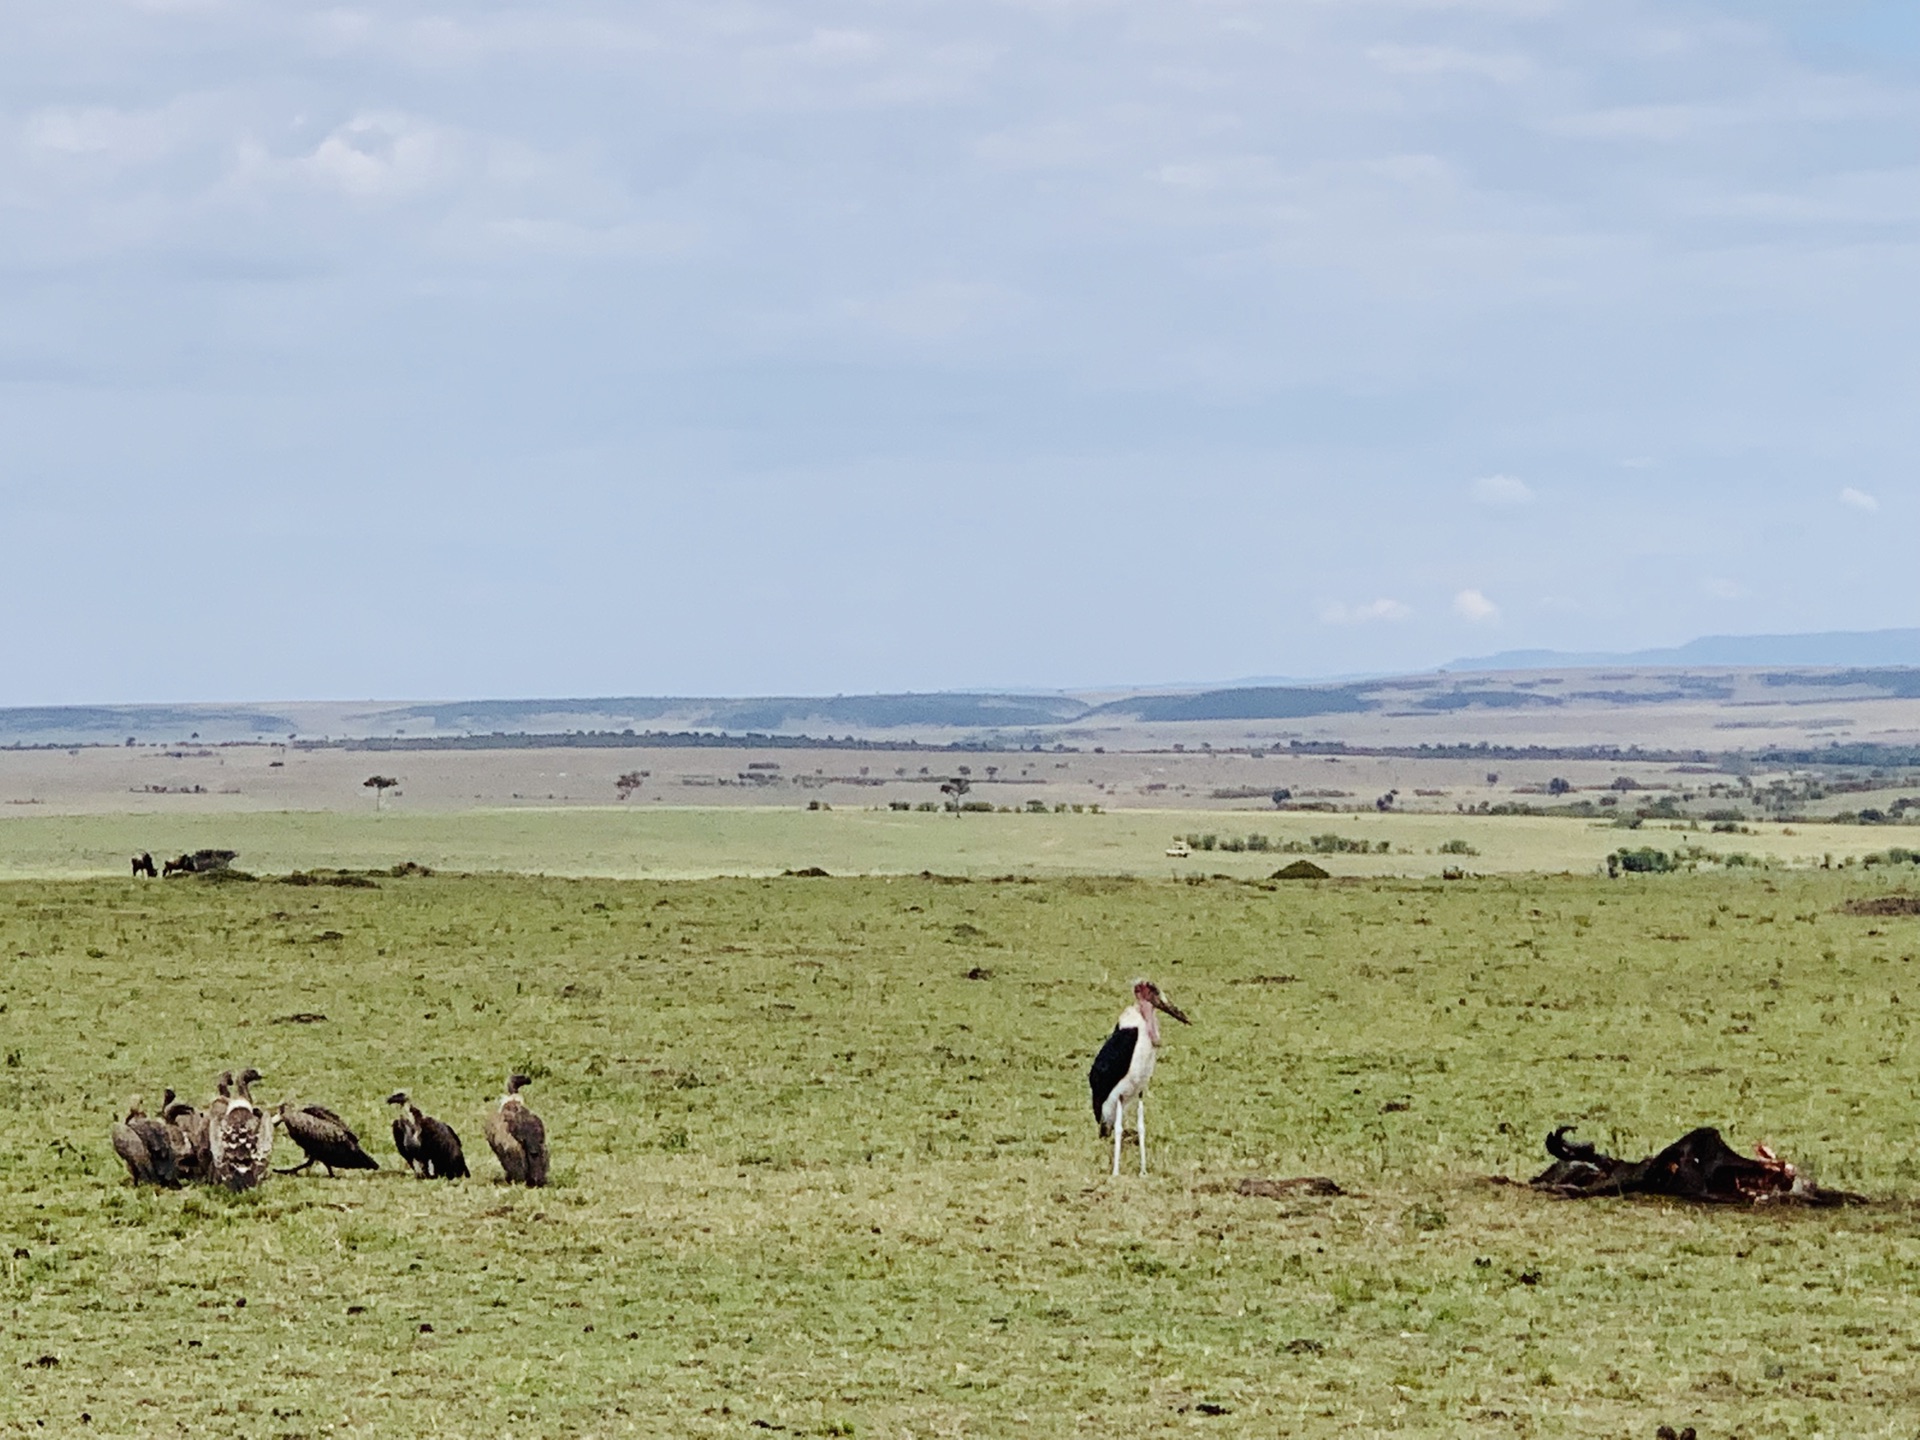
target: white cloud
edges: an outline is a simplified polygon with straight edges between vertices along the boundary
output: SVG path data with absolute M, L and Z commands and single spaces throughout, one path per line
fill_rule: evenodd
M 1472 498 L 1478 503 L 1494 506 L 1519 506 L 1531 503 L 1535 499 L 1534 491 L 1519 477 L 1502 474 L 1479 477 L 1471 483 Z
M 113 167 L 153 163 L 197 139 L 207 123 L 209 106 L 201 96 L 184 96 L 160 108 L 148 110 L 120 109 L 108 106 L 56 106 L 40 109 L 27 116 L 19 130 L 27 154 L 42 162 L 58 163 L 84 158 Z
M 1477 589 L 1467 588 L 1457 593 L 1452 603 L 1455 613 L 1472 622 L 1481 623 L 1499 619 L 1501 613 L 1498 606 Z
M 1383 597 L 1363 604 L 1351 606 L 1338 602 L 1331 603 L 1322 607 L 1319 613 L 1322 621 L 1328 624 L 1360 624 L 1377 621 L 1398 622 L 1410 618 L 1413 613 L 1411 607 L 1394 599 Z
M 1526 56 L 1515 53 L 1491 53 L 1444 45 L 1387 45 L 1371 46 L 1366 56 L 1388 73 L 1403 75 L 1429 75 L 1462 74 L 1504 83 L 1511 83 L 1528 77 L 1535 69 Z
M 1839 501 L 1848 506 L 1869 513 L 1877 512 L 1880 507 L 1878 499 L 1871 494 L 1848 485 L 1839 492 Z
M 457 141 L 448 131 L 409 116 L 394 114 L 361 115 L 330 133 L 303 163 L 320 181 L 359 198 L 383 198 L 420 192 L 446 177 L 456 164 Z
M 1693 104 L 1648 104 L 1598 110 L 1556 118 L 1545 126 L 1549 133 L 1570 138 L 1679 142 L 1697 135 L 1703 128 L 1726 125 L 1744 117 L 1723 107 Z
M 664 257 L 688 253 L 698 243 L 699 233 L 693 226 L 635 221 L 608 225 L 591 225 L 571 221 L 530 217 L 512 217 L 483 223 L 478 234 L 504 248 L 552 257 L 575 259 Z

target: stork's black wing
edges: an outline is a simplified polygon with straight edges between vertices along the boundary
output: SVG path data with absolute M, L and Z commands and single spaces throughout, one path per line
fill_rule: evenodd
M 1097 1121 L 1100 1117 L 1104 1102 L 1129 1071 L 1141 1032 L 1138 1028 L 1122 1026 L 1115 1029 L 1097 1054 L 1089 1072 L 1092 1108 Z

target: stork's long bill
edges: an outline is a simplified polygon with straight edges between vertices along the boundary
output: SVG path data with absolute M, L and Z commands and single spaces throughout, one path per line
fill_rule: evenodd
M 1156 1047 L 1161 1042 L 1155 1012 L 1162 1012 L 1184 1024 L 1191 1024 L 1187 1015 L 1162 996 L 1156 985 L 1149 981 L 1139 981 L 1134 988 L 1136 1001 L 1149 1042 Z

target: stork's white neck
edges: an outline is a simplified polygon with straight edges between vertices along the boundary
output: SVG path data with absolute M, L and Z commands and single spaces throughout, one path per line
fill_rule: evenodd
M 1141 1023 L 1150 1044 L 1157 1047 L 1160 1042 L 1155 1006 L 1142 1002 L 1137 1002 L 1135 1007 L 1141 1018 Z

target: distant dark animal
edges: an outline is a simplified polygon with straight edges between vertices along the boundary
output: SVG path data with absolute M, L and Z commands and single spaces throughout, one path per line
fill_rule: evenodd
M 235 1191 L 250 1189 L 262 1183 L 270 1171 L 269 1161 L 275 1127 L 251 1097 L 251 1083 L 263 1076 L 250 1066 L 234 1079 L 233 1093 L 227 1096 L 216 1121 L 210 1119 L 211 1175 L 219 1183 Z
M 485 1135 L 500 1164 L 508 1183 L 544 1186 L 548 1178 L 548 1156 L 544 1126 L 540 1118 L 528 1109 L 518 1092 L 531 1082 L 527 1076 L 516 1074 L 509 1077 L 506 1089 L 497 1109 L 488 1116 Z
M 1120 1014 L 1114 1030 L 1096 1055 L 1089 1074 L 1092 1108 L 1102 1136 L 1113 1135 L 1113 1175 L 1119 1175 L 1126 1104 L 1134 1103 L 1139 1137 L 1141 1174 L 1147 1171 L 1143 1096 L 1153 1073 L 1160 1036 L 1155 1012 L 1164 1013 L 1184 1024 L 1191 1023 L 1185 1013 L 1165 999 L 1151 981 L 1142 979 L 1133 986 L 1135 1002 Z
M 144 852 L 131 860 L 131 864 L 133 877 L 158 878 L 158 872 L 152 857 L 150 853 Z
M 175 859 L 164 862 L 162 869 L 162 879 L 176 874 L 195 874 L 227 869 L 238 853 L 234 850 L 204 848 L 190 854 L 183 854 Z
M 387 1103 L 401 1107 L 393 1122 L 392 1129 L 396 1148 L 414 1173 L 422 1178 L 461 1178 L 469 1175 L 460 1139 L 451 1126 L 420 1111 L 404 1090 L 388 1097 Z
M 1814 1186 L 1765 1146 L 1757 1146 L 1754 1158 L 1736 1153 L 1713 1127 L 1699 1127 L 1653 1155 L 1633 1163 L 1599 1153 L 1593 1145 L 1568 1139 L 1571 1126 L 1560 1126 L 1544 1142 L 1555 1162 L 1528 1183 L 1567 1198 L 1644 1194 L 1709 1203 L 1749 1203 L 1775 1201 L 1825 1206 L 1864 1202 L 1864 1197 Z
M 148 1184 L 168 1188 L 179 1188 L 176 1152 L 164 1124 L 145 1115 L 140 1098 L 136 1096 L 130 1103 L 126 1116 L 113 1127 L 111 1139 L 116 1152 L 127 1166 L 130 1177 L 135 1184 Z
M 296 1106 L 291 1102 L 283 1102 L 274 1114 L 273 1123 L 284 1127 L 306 1157 L 303 1163 L 278 1172 L 284 1174 L 297 1174 L 317 1163 L 324 1167 L 331 1179 L 337 1169 L 379 1169 L 378 1164 L 361 1146 L 357 1136 L 340 1116 L 326 1107 L 317 1105 Z

